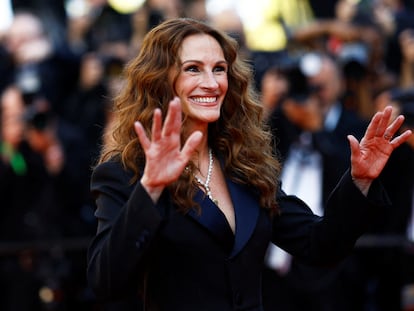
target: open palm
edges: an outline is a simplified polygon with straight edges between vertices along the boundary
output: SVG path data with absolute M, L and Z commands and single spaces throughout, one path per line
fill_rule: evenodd
M 351 173 L 353 178 L 357 185 L 362 184 L 366 185 L 379 176 L 394 149 L 398 147 L 408 139 L 412 132 L 408 130 L 399 135 L 395 136 L 398 130 L 404 121 L 404 117 L 400 114 L 391 124 L 392 107 L 388 106 L 381 112 L 377 112 L 372 119 L 363 138 L 359 142 L 354 136 L 350 135 L 348 137 L 351 149 Z
M 165 119 L 164 125 L 162 125 L 162 117 L 161 112 L 158 108 L 154 111 L 153 124 L 151 134 L 151 138 L 147 137 L 144 129 L 139 122 L 135 122 L 135 129 L 145 154 L 146 162 L 141 182 L 150 188 L 156 188 L 160 191 L 169 184 L 177 180 L 187 164 L 191 156 L 201 140 L 202 136 L 201 132 L 196 131 L 189 136 L 181 148 L 181 131 L 182 119 L 181 104 L 179 98 L 175 98 L 170 102 L 167 115 Z

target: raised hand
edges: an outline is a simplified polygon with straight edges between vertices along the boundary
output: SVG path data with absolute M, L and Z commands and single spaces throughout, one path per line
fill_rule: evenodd
M 362 192 L 366 195 L 373 179 L 377 178 L 380 174 L 394 149 L 398 147 L 408 139 L 412 133 L 410 129 L 398 135 L 397 133 L 405 118 L 400 114 L 391 124 L 392 107 L 388 106 L 381 112 L 376 113 L 368 126 L 364 136 L 359 143 L 355 136 L 349 135 L 348 139 L 350 143 L 351 151 L 351 174 L 355 183 Z
M 154 110 L 153 123 L 151 133 L 151 138 L 148 138 L 143 127 L 139 121 L 135 122 L 135 129 L 145 154 L 146 162 L 143 174 L 140 182 L 150 195 L 154 202 L 156 202 L 164 188 L 169 184 L 177 180 L 187 164 L 191 156 L 201 141 L 202 137 L 202 133 L 198 131 L 193 132 L 187 139 L 181 149 L 181 133 L 182 117 L 181 104 L 180 100 L 176 97 L 169 103 L 169 107 L 164 124 L 162 126 L 162 117 L 160 109 Z

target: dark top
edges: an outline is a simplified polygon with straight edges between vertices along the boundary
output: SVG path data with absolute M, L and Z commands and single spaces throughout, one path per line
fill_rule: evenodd
M 264 266 L 264 257 L 269 241 L 273 242 L 298 258 L 314 264 L 333 264 L 351 252 L 357 239 L 364 231 L 372 215 L 379 212 L 389 203 L 382 187 L 376 180 L 373 184 L 367 198 L 356 188 L 348 171 L 343 177 L 330 198 L 324 219 L 312 214 L 310 209 L 298 197 L 286 195 L 280 188 L 278 193 L 279 215 L 271 217 L 267 210 L 259 207 L 257 194 L 250 187 L 237 184 L 227 180 L 235 211 L 236 231 L 234 235 L 223 214 L 217 206 L 199 190 L 194 199 L 201 204 L 202 213 L 191 211 L 186 214 L 180 213 L 172 202 L 166 189 L 156 205 L 139 182 L 131 184 L 132 172 L 124 170 L 120 162 L 107 162 L 100 165 L 94 170 L 91 183 L 91 190 L 96 196 L 98 225 L 97 234 L 90 246 L 88 253 L 88 279 L 97 296 L 107 301 L 140 294 L 147 306 L 147 310 L 258 310 L 262 310 L 261 293 L 261 273 Z

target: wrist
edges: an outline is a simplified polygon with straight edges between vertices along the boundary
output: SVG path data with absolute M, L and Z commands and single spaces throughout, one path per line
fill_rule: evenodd
M 371 185 L 372 183 L 372 179 L 361 179 L 352 177 L 352 179 L 357 188 L 362 192 L 364 196 L 367 196 Z
M 152 184 L 143 176 L 140 181 L 140 182 L 142 186 L 146 191 L 151 198 L 154 203 L 156 203 L 161 195 L 165 187 L 166 186 L 160 185 L 154 185 Z

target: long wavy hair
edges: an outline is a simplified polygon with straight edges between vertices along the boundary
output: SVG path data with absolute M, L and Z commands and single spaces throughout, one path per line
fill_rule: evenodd
M 211 27 L 207 24 L 190 18 L 178 18 L 165 21 L 151 30 L 144 39 L 139 54 L 126 65 L 124 73 L 126 80 L 123 90 L 114 99 L 114 119 L 102 150 L 98 163 L 118 158 L 126 168 L 134 172 L 133 182 L 138 179 L 145 164 L 145 156 L 134 129 L 134 121 L 139 120 L 150 135 L 154 109 L 158 107 L 166 115 L 169 101 L 175 96 L 174 87 L 175 81 L 167 78 L 172 69 L 178 69 L 181 64 L 179 53 L 183 40 L 190 35 L 207 34 L 216 39 L 222 48 L 225 58 L 229 65 L 228 72 L 228 90 L 221 109 L 220 119 L 210 124 L 208 130 L 208 144 L 220 159 L 226 176 L 237 183 L 249 186 L 260 197 L 260 206 L 275 211 L 277 210 L 276 195 L 280 170 L 280 164 L 273 152 L 270 133 L 262 117 L 262 107 L 253 86 L 252 69 L 248 62 L 239 58 L 237 42 L 226 34 Z M 179 179 L 168 187 L 174 202 L 184 212 L 197 206 L 192 199 L 197 187 L 193 172 L 198 168 L 191 161 L 181 175 Z M 185 142 L 186 124 L 184 115 L 182 134 L 182 142 Z

